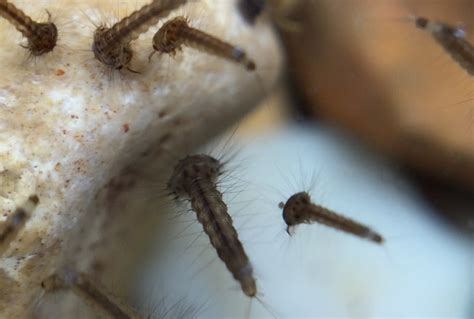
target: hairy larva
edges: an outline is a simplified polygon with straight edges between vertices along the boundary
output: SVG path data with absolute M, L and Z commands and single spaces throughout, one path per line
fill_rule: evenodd
M 9 246 L 11 242 L 15 240 L 21 230 L 24 226 L 39 203 L 39 199 L 37 195 L 31 195 L 25 203 L 14 211 L 3 224 L 0 224 L 0 257 Z
M 32 171 L 31 178 L 21 178 L 23 184 L 32 184 L 38 179 L 41 204 L 20 235 L 2 259 L 0 302 L 2 315 L 24 317 L 37 314 L 22 306 L 37 300 L 42 293 L 39 281 L 56 272 L 65 262 L 73 264 L 77 270 L 105 282 L 117 272 L 122 271 L 118 288 L 113 289 L 114 293 L 124 295 L 126 281 L 133 282 L 134 270 L 121 271 L 128 266 L 139 262 L 138 253 L 122 254 L 122 247 L 116 244 L 119 239 L 133 237 L 142 233 L 141 224 L 150 224 L 149 216 L 141 211 L 132 211 L 122 204 L 127 198 L 128 187 L 149 171 L 140 168 L 142 163 L 159 162 L 160 158 L 147 159 L 142 153 L 150 152 L 156 155 L 164 148 L 179 149 L 184 139 L 195 145 L 201 143 L 251 109 L 260 96 L 250 93 L 249 86 L 238 72 L 231 72 L 212 90 L 205 93 L 197 88 L 209 88 L 201 80 L 195 81 L 186 76 L 169 85 L 155 72 L 147 72 L 146 77 L 132 76 L 130 94 L 114 90 L 115 100 L 104 94 L 103 86 L 107 82 L 100 75 L 101 64 L 95 60 L 88 64 L 81 63 L 70 51 L 57 59 L 58 73 L 35 73 L 30 69 L 5 70 L 0 99 L 2 114 L 2 172 L 10 170 L 17 176 L 23 176 L 23 171 Z M 83 27 L 87 22 L 72 2 L 63 2 L 64 17 L 75 25 L 74 32 L 66 36 L 76 42 L 77 48 L 87 48 L 91 59 L 90 41 L 85 44 L 78 36 L 92 36 Z M 223 13 L 238 26 L 243 24 L 227 2 L 210 2 L 206 4 L 208 22 L 218 20 Z M 14 199 L 27 197 L 30 193 L 16 187 L 12 191 L 2 188 L 2 202 L 10 210 Z M 82 306 L 73 295 L 50 308 L 66 312 L 70 303 L 75 309 Z M 9 50 L 12 39 L 2 32 L 1 36 L 9 41 L 2 52 L 13 62 L 21 49 Z M 270 29 L 266 27 L 259 35 L 266 39 L 258 48 L 276 50 L 272 38 L 268 39 Z M 147 57 L 150 41 L 136 41 L 137 56 Z M 205 72 L 221 70 L 221 64 L 197 62 Z M 138 172 L 130 183 L 121 183 L 122 172 Z M 49 0 L 30 5 L 41 13 Z M 18 39 L 22 36 L 12 27 L 2 25 L 1 31 L 14 32 Z M 195 70 L 186 66 L 177 68 L 182 75 Z M 239 32 L 235 36 L 245 35 L 245 40 L 249 42 L 256 36 Z M 219 89 L 229 87 L 232 83 L 232 93 L 221 94 Z M 227 30 L 221 27 L 216 29 L 217 34 L 226 34 Z M 237 103 L 228 97 L 239 96 L 243 98 Z M 112 146 L 112 140 L 118 145 L 102 151 L 102 146 Z M 161 163 L 155 170 L 162 171 L 166 168 Z M 192 105 L 182 105 L 185 98 Z M 196 12 L 195 8 L 189 8 L 190 15 Z M 191 121 L 199 114 L 200 121 Z M 221 104 L 221 98 L 230 101 Z M 135 244 L 143 248 L 144 242 Z M 2 184 L 7 179 L 2 174 Z M 276 70 L 277 63 L 270 63 Z M 225 77 L 218 73 L 215 78 Z M 95 169 L 105 175 L 96 174 Z M 224 112 L 217 112 L 221 106 Z
M 47 292 L 53 292 L 66 289 L 70 290 L 92 308 L 97 314 L 108 318 L 125 319 L 140 319 L 142 317 L 132 309 L 114 298 L 111 293 L 101 287 L 84 273 L 77 272 L 73 270 L 68 269 L 53 275 L 42 281 L 41 284 L 42 288 Z
M 416 27 L 430 32 L 434 38 L 455 61 L 472 76 L 474 76 L 474 47 L 465 37 L 465 31 L 461 28 L 452 26 L 443 22 L 431 21 L 423 17 L 415 17 L 415 23 Z
M 283 218 L 288 227 L 287 228 L 288 235 L 290 234 L 291 228 L 299 224 L 317 222 L 333 228 L 338 229 L 356 236 L 370 240 L 378 244 L 382 244 L 384 240 L 382 236 L 368 227 L 316 204 L 312 203 L 309 194 L 305 192 L 301 192 L 293 195 L 288 199 L 286 203 L 281 202 L 279 206 L 283 211 Z
M 168 184 L 169 190 L 175 194 L 177 198 L 190 200 L 192 208 L 195 212 L 199 221 L 202 225 L 204 230 L 208 236 L 212 245 L 216 250 L 220 259 L 224 262 L 226 266 L 236 280 L 240 283 L 242 291 L 249 297 L 255 297 L 257 293 L 256 281 L 253 275 L 253 269 L 251 264 L 238 237 L 238 235 L 232 223 L 232 219 L 227 211 L 227 206 L 222 199 L 222 195 L 216 187 L 217 180 L 223 169 L 222 164 L 214 158 L 207 155 L 190 155 L 179 161 L 176 165 Z
M 242 49 L 217 38 L 209 34 L 195 28 L 189 26 L 187 19 L 181 16 L 173 19 L 164 24 L 153 37 L 153 47 L 156 52 L 165 53 L 174 55 L 176 50 L 180 50 L 182 45 L 188 46 L 226 59 L 243 65 L 247 70 L 251 71 L 255 70 L 256 66 L 254 62 L 248 58 L 246 52 Z
M 5 0 L 2 1 L 0 1 L 0 15 L 9 21 L 27 40 L 27 44 L 24 48 L 28 49 L 32 56 L 39 56 L 52 51 L 55 48 L 58 37 L 58 30 L 55 24 L 50 21 L 51 16 L 48 11 L 48 22 L 39 23 L 34 21 L 21 10 L 12 4 Z
M 170 14 L 172 10 L 176 9 L 187 2 L 187 0 L 154 0 L 154 1 L 129 15 L 110 27 L 102 25 L 97 28 L 94 33 L 94 38 L 92 46 L 92 50 L 96 58 L 105 65 L 113 69 L 121 70 L 124 66 L 130 70 L 129 65 L 133 55 L 131 46 L 131 42 L 139 37 L 139 35 L 145 32 L 160 19 Z

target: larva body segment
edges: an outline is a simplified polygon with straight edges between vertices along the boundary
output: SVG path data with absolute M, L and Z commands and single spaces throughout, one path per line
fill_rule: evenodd
M 192 209 L 196 212 L 198 221 L 202 224 L 204 231 L 208 236 L 212 245 L 216 250 L 219 257 L 224 263 L 233 276 L 240 284 L 243 292 L 250 297 L 255 297 L 257 293 L 256 282 L 253 276 L 253 269 L 235 230 L 232 220 L 227 210 L 227 206 L 224 202 L 221 194 L 218 190 L 216 184 L 222 168 L 222 164 L 218 160 L 206 155 L 192 155 L 180 160 L 174 169 L 172 176 L 169 181 L 168 188 L 180 199 L 185 199 L 190 200 Z
M 58 31 L 56 25 L 51 22 L 39 23 L 34 21 L 21 10 L 12 4 L 5 0 L 1 0 L 0 3 L 0 15 L 9 21 L 27 39 L 28 43 L 26 47 L 33 56 L 38 56 L 52 51 L 56 46 L 58 35 Z
M 39 199 L 37 195 L 31 195 L 28 199 L 22 206 L 17 208 L 8 218 L 6 222 L 2 225 L 0 225 L 0 257 L 4 252 L 8 248 L 10 243 L 15 239 L 20 231 L 24 226 L 38 204 L 39 203 Z
M 134 40 L 138 38 L 140 34 L 145 32 L 160 19 L 170 14 L 172 10 L 176 9 L 187 2 L 187 0 L 154 0 L 153 2 L 144 6 L 130 15 L 124 18 L 109 28 L 105 26 L 99 26 L 94 33 L 94 40 L 92 46 L 92 50 L 96 58 L 101 62 L 107 66 L 114 69 L 121 69 L 129 65 L 133 55 L 130 43 Z
M 70 290 L 80 298 L 100 315 L 112 319 L 138 319 L 143 318 L 133 310 L 112 297 L 112 294 L 101 288 L 89 278 L 85 274 L 70 270 L 66 270 L 61 274 L 55 274 L 49 277 L 41 283 L 42 288 L 47 292 L 52 292 L 66 289 Z
M 198 50 L 212 54 L 237 63 L 243 65 L 247 70 L 251 71 L 255 70 L 256 66 L 254 62 L 248 58 L 244 50 L 238 47 L 221 40 L 198 29 L 190 27 L 185 17 L 176 17 L 163 25 L 153 38 L 153 47 L 155 51 L 163 53 L 173 54 L 184 45 L 191 47 Z
M 338 214 L 324 207 L 312 203 L 309 194 L 305 192 L 300 192 L 291 196 L 286 203 L 280 203 L 279 207 L 283 209 L 283 218 L 287 226 L 287 232 L 290 234 L 291 227 L 301 224 L 309 224 L 315 222 L 343 231 L 368 240 L 381 245 L 384 241 L 384 238 L 379 234 L 370 228 L 353 220 Z
M 434 38 L 453 59 L 465 70 L 472 76 L 474 76 L 474 46 L 465 39 L 465 33 L 463 29 L 454 27 L 445 23 L 434 21 L 429 21 L 428 19 L 421 17 L 417 17 L 415 20 L 415 24 L 418 28 L 423 29 L 431 33 Z

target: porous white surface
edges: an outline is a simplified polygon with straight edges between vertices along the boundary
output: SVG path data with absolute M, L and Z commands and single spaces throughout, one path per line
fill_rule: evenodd
M 0 204 L 2 221 L 31 194 L 38 194 L 40 203 L 25 227 L 0 259 L 0 318 L 23 318 L 35 310 L 42 297 L 40 281 L 65 265 L 98 277 L 112 272 L 121 273 L 124 259 L 133 265 L 133 257 L 123 253 L 130 248 L 118 247 L 117 238 L 129 241 L 152 217 L 148 207 L 125 205 L 128 190 L 134 188 L 140 178 L 167 167 L 171 155 L 196 147 L 240 118 L 255 105 L 277 78 L 281 62 L 280 48 L 268 23 L 261 19 L 256 26 L 248 26 L 239 14 L 234 1 L 192 1 L 171 15 L 185 14 L 193 25 L 243 47 L 256 62 L 258 77 L 237 65 L 186 48 L 174 58 L 155 55 L 149 64 L 152 34 L 162 22 L 134 42 L 132 68 L 142 73 L 138 74 L 105 70 L 94 58 L 90 49 L 94 24 L 111 23 L 143 5 L 147 1 L 132 1 L 130 5 L 115 1 L 14 1 L 16 5 L 34 18 L 46 19 L 45 9 L 49 10 L 60 31 L 58 48 L 49 56 L 27 61 L 24 49 L 18 46 L 23 40 L 16 30 L 5 21 L 0 21 Z M 158 191 L 151 189 L 139 192 L 142 197 L 159 196 Z M 115 267 L 109 267 L 113 258 Z

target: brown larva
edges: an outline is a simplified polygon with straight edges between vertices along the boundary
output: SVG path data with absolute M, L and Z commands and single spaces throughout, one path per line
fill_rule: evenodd
M 382 244 L 384 242 L 384 238 L 374 230 L 364 225 L 316 204 L 312 203 L 309 194 L 305 192 L 300 192 L 291 196 L 286 203 L 281 202 L 279 206 L 283 211 L 283 218 L 287 226 L 287 231 L 290 235 L 291 228 L 299 224 L 307 224 L 315 222 L 340 230 L 371 241 L 378 244 Z
M 155 51 L 160 53 L 175 54 L 176 50 L 180 50 L 183 45 L 185 45 L 201 51 L 206 52 L 243 65 L 248 70 L 253 72 L 256 68 L 255 63 L 247 57 L 246 52 L 242 49 L 217 38 L 209 34 L 195 28 L 189 26 L 187 19 L 183 17 L 176 17 L 163 25 L 153 37 L 153 47 Z
M 217 188 L 216 184 L 219 176 L 222 172 L 223 165 L 213 157 L 206 155 L 192 155 L 186 157 L 178 162 L 168 183 L 169 190 L 179 199 L 190 200 L 192 209 L 196 213 L 198 221 L 202 224 L 204 231 L 208 236 L 212 245 L 216 250 L 219 257 L 224 263 L 233 276 L 240 283 L 243 293 L 250 297 L 256 297 L 257 293 L 256 281 L 253 275 L 253 269 L 235 230 L 232 219 L 228 213 L 227 206 L 223 200 L 222 194 Z
M 28 199 L 22 206 L 17 208 L 0 227 L 0 257 L 9 246 L 12 241 L 14 241 L 20 231 L 24 226 L 39 203 L 39 199 L 37 195 L 31 195 Z
M 463 29 L 458 27 L 454 27 L 445 23 L 435 21 L 431 21 L 426 18 L 418 17 L 415 20 L 415 25 L 419 28 L 430 32 L 434 38 L 455 61 L 472 76 L 474 76 L 474 46 L 465 39 L 465 33 Z
M 145 32 L 160 19 L 169 15 L 171 11 L 186 3 L 188 0 L 154 0 L 154 1 L 129 15 L 109 28 L 103 25 L 99 26 L 94 33 L 94 38 L 92 46 L 92 50 L 96 58 L 105 65 L 113 69 L 119 70 L 126 66 L 130 71 L 129 65 L 133 55 L 131 46 L 131 42 L 139 37 L 139 35 Z
M 108 292 L 93 281 L 85 274 L 70 270 L 65 270 L 60 274 L 58 273 L 51 276 L 44 280 L 41 284 L 42 288 L 47 292 L 51 293 L 60 290 L 70 290 L 92 308 L 96 313 L 111 319 L 140 319 L 142 317 L 129 307 L 112 297 L 112 294 Z
M 27 40 L 27 44 L 24 48 L 28 49 L 31 55 L 35 56 L 39 56 L 52 51 L 56 46 L 58 35 L 58 31 L 56 25 L 48 20 L 48 22 L 41 23 L 33 21 L 32 19 L 21 10 L 12 4 L 5 0 L 1 0 L 0 3 L 0 15 L 9 21 Z M 49 18 L 51 17 L 48 11 Z

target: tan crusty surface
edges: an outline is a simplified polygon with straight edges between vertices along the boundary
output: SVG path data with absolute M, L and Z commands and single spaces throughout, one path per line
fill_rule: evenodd
M 193 25 L 243 47 L 256 62 L 258 77 L 238 65 L 186 48 L 173 57 L 155 55 L 148 64 L 154 27 L 132 44 L 135 54 L 131 66 L 141 74 L 108 72 L 94 59 L 90 49 L 94 24 L 113 22 L 143 5 L 147 1 L 133 1 L 127 6 L 116 1 L 44 1 L 14 1 L 14 3 L 35 19 L 48 19 L 44 9 L 49 10 L 60 31 L 59 46 L 50 56 L 27 60 L 20 35 L 7 21 L 0 21 L 0 222 L 4 222 L 17 206 L 22 204 L 31 194 L 38 194 L 40 202 L 25 227 L 0 258 L 0 318 L 23 318 L 32 315 L 43 294 L 39 283 L 49 275 L 65 266 L 100 275 L 107 267 L 108 258 L 100 258 L 103 251 L 113 251 L 115 238 L 126 236 L 147 221 L 150 208 L 123 204 L 124 193 L 135 186 L 142 177 L 167 167 L 170 156 L 198 146 L 239 119 L 261 99 L 277 78 L 281 62 L 280 49 L 268 23 L 261 19 L 255 26 L 248 26 L 238 13 L 234 1 L 201 0 L 189 3 L 171 15 L 185 14 Z M 158 192 L 146 189 L 135 193 L 145 198 Z M 116 260 L 131 260 L 123 253 Z

